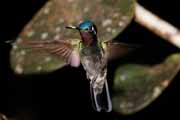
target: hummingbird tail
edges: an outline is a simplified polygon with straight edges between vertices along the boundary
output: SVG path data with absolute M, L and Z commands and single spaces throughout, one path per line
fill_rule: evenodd
M 98 89 L 100 88 L 94 88 L 92 84 L 90 84 L 90 88 L 92 103 L 95 110 L 99 112 L 103 111 L 106 112 L 110 112 L 112 109 L 112 105 L 110 96 L 108 86 L 107 80 L 106 79 L 103 87 L 102 89 L 104 90 L 100 90 L 100 93 Z

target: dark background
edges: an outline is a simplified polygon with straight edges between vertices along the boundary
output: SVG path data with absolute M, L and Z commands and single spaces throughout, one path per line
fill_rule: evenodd
M 92 110 L 89 92 L 89 84 L 86 78 L 85 73 L 82 67 L 78 68 L 73 68 L 67 67 L 46 75 L 41 75 L 26 77 L 15 76 L 9 66 L 9 53 L 11 46 L 3 43 L 5 41 L 15 39 L 23 27 L 32 17 L 38 9 L 42 7 L 46 0 L 17 0 L 15 1 L 6 0 L 1 1 L 0 8 L 1 17 L 0 26 L 0 64 L 0 112 L 12 117 L 18 115 L 25 116 L 20 119 L 31 118 L 34 120 L 39 119 L 66 119 L 72 117 L 77 120 L 81 118 L 85 119 L 89 118 L 93 119 L 118 120 L 132 120 L 136 119 L 140 120 L 149 119 L 165 118 L 174 119 L 180 119 L 178 110 L 180 107 L 179 91 L 180 87 L 180 72 L 175 78 L 168 88 L 164 91 L 162 95 L 149 106 L 143 110 L 135 114 L 127 116 L 118 115 L 117 113 L 97 113 Z M 133 20 L 130 25 L 119 37 L 121 41 L 133 44 L 138 44 L 142 45 L 138 53 L 133 56 L 140 59 L 135 60 L 139 63 L 153 64 L 161 62 L 164 58 L 172 53 L 179 52 L 177 48 L 163 40 L 134 22 Z M 175 0 L 168 1 L 162 0 L 138 0 L 142 5 L 177 27 L 180 28 L 180 0 Z M 109 72 L 113 72 L 113 66 L 110 62 Z M 111 78 L 110 74 L 108 77 Z

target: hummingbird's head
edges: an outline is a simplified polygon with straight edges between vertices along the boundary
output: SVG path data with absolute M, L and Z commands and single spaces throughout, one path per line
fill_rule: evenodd
M 96 35 L 97 33 L 97 29 L 95 25 L 94 26 L 93 22 L 89 21 L 85 21 L 81 23 L 80 22 L 78 29 L 79 27 L 80 32 L 87 32 L 93 34 L 91 35 Z
M 67 26 L 66 28 L 74 29 L 79 30 L 80 33 L 86 32 L 87 34 L 87 32 L 93 35 L 96 35 L 97 33 L 97 29 L 93 22 L 91 21 L 85 21 L 81 23 L 77 26 Z
M 91 45 L 93 42 L 94 44 L 96 40 L 97 42 L 97 29 L 95 25 L 94 26 L 93 22 L 89 21 L 85 21 L 81 23 L 77 26 L 68 26 L 65 28 L 75 29 L 79 31 L 83 42 L 87 45 Z

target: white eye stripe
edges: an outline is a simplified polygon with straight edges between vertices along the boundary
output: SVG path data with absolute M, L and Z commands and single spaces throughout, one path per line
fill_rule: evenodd
M 94 31 L 94 27 L 93 26 L 91 27 L 92 31 Z
M 94 33 L 95 35 L 96 33 L 96 31 L 92 25 L 91 29 Z

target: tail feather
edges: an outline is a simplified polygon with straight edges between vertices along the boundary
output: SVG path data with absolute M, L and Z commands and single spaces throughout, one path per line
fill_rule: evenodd
M 100 93 L 98 89 L 97 91 L 98 88 L 94 88 L 92 85 L 91 83 L 90 85 L 91 97 L 93 106 L 95 110 L 99 112 L 103 111 L 106 112 L 110 112 L 112 109 L 112 105 L 110 96 L 108 86 L 107 80 L 106 79 L 104 84 L 103 91 L 102 89 Z

